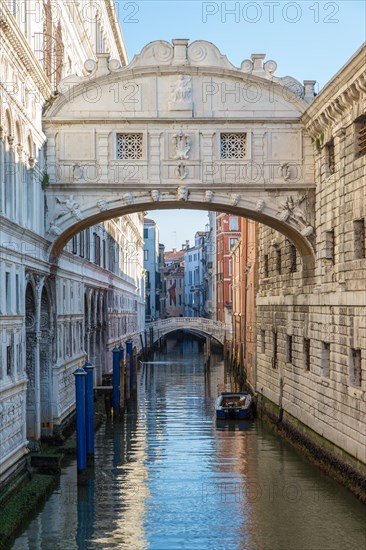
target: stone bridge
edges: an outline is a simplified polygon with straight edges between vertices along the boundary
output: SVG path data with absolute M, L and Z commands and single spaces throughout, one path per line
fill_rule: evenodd
M 161 337 L 178 330 L 187 330 L 211 337 L 223 345 L 225 339 L 231 339 L 232 331 L 231 325 L 222 323 L 221 321 L 216 321 L 204 318 L 192 317 L 172 317 L 172 318 L 154 321 L 146 324 L 146 330 L 153 328 L 153 341 L 156 342 Z
M 121 66 L 105 54 L 99 54 L 97 61 L 90 60 L 84 65 L 89 77 L 69 76 L 60 83 L 58 95 L 45 111 L 44 128 L 47 139 L 47 172 L 44 179 L 47 204 L 47 229 L 50 242 L 49 257 L 54 264 L 68 240 L 83 229 L 96 223 L 132 212 L 168 209 L 197 209 L 231 213 L 258 221 L 283 233 L 296 245 L 302 259 L 303 276 L 307 276 L 314 266 L 315 218 L 313 145 L 300 119 L 314 95 L 314 81 L 305 81 L 303 85 L 291 77 L 275 77 L 277 65 L 274 61 L 265 61 L 265 55 L 254 54 L 237 68 L 211 43 L 203 41 L 190 42 L 182 39 L 170 43 L 159 41 L 150 43 L 126 66 Z

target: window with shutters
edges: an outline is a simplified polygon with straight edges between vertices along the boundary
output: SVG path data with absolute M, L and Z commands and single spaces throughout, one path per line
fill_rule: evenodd
M 221 159 L 225 160 L 230 159 L 246 159 L 246 133 L 222 133 L 220 136 L 220 143 Z
M 118 133 L 117 136 L 117 160 L 137 160 L 142 159 L 143 153 L 143 135 L 136 133 Z

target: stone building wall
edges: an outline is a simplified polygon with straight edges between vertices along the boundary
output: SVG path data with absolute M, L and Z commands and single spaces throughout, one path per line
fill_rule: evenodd
M 96 52 L 107 52 L 124 66 L 128 62 L 113 0 L 70 2 L 61 0 L 29 1 L 7 0 L 0 4 L 0 289 L 0 488 L 24 463 L 23 458 L 31 447 L 39 447 L 40 438 L 52 436 L 67 422 L 74 409 L 74 379 L 72 372 L 90 350 L 89 335 L 92 340 L 97 381 L 110 366 L 110 351 L 116 342 L 141 330 L 144 324 L 143 290 L 141 284 L 143 267 L 142 252 L 142 215 L 132 214 L 125 219 L 112 220 L 89 230 L 92 239 L 94 232 L 99 236 L 102 256 L 104 243 L 106 262 L 96 260 L 92 241 L 87 245 L 84 239 L 82 255 L 80 237 L 68 244 L 60 258 L 57 268 L 47 262 L 49 236 L 45 231 L 45 217 L 48 207 L 44 191 L 47 185 L 45 143 L 46 139 L 42 126 L 42 111 L 47 102 L 52 102 L 59 80 L 71 74 L 86 75 L 85 60 L 96 57 Z M 92 332 L 85 338 L 87 325 L 85 313 L 94 304 Z
M 278 233 L 263 226 L 259 227 L 259 287 L 257 299 L 257 391 L 276 405 L 281 418 L 295 419 L 331 444 L 335 453 L 341 449 L 362 463 L 366 463 L 366 267 L 365 244 L 366 188 L 366 146 L 362 150 L 360 133 L 365 126 L 366 77 L 364 63 L 366 50 L 363 46 L 319 94 L 303 115 L 304 132 L 312 138 L 314 151 L 316 192 L 315 197 L 315 221 L 316 233 L 314 240 L 316 259 L 314 277 L 303 278 L 301 262 L 291 242 Z

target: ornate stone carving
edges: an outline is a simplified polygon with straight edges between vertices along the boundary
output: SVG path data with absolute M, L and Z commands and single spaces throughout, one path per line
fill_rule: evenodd
M 170 86 L 170 94 L 168 106 L 169 110 L 192 110 L 192 90 L 191 77 L 184 75 L 178 75 L 178 77 L 175 77 Z
M 282 165 L 281 163 L 280 169 L 281 175 L 284 180 L 287 181 L 290 179 L 291 175 L 291 168 L 289 164 L 290 163 L 283 163 Z
M 307 232 L 311 229 L 311 234 L 313 230 L 312 226 L 308 222 L 306 215 L 304 211 L 300 206 L 306 198 L 305 196 L 301 196 L 296 199 L 289 195 L 286 200 L 282 202 L 279 212 L 279 217 L 281 221 L 293 221 L 296 225 L 301 227 L 304 232 L 305 228 Z
M 74 196 L 70 195 L 67 199 L 61 199 L 57 197 L 56 201 L 58 205 L 54 219 L 55 221 L 70 212 L 70 214 L 78 220 L 83 219 L 80 209 L 80 205 L 74 200 Z M 65 205 L 66 209 L 63 207 L 60 205 Z
M 160 191 L 158 190 L 152 190 L 151 193 L 151 197 L 154 202 L 159 202 L 160 200 Z
M 184 163 L 181 163 L 176 167 L 175 172 L 176 177 L 182 180 L 184 180 L 188 175 L 188 171 Z
M 101 199 L 97 201 L 97 205 L 101 212 L 107 211 L 109 208 L 108 203 L 105 199 Z
M 238 194 L 232 194 L 231 197 L 231 202 L 233 206 L 237 206 L 239 203 L 241 199 L 241 196 Z
M 82 178 L 82 174 L 83 174 L 82 168 L 79 163 L 77 163 L 73 165 L 73 177 L 74 181 L 78 181 Z
M 187 201 L 189 196 L 189 191 L 187 187 L 178 187 L 177 192 L 177 200 L 182 201 Z
M 179 134 L 175 134 L 172 139 L 173 143 L 173 151 L 174 149 L 173 158 L 176 160 L 186 160 L 189 158 L 190 144 L 190 138 L 188 135 L 184 134 L 182 129 Z
M 255 209 L 257 212 L 262 212 L 265 206 L 265 201 L 263 199 L 259 199 L 256 204 Z
M 59 236 L 62 232 L 62 230 L 54 223 L 50 226 L 49 232 L 51 235 Z
M 122 198 L 122 202 L 123 201 L 128 205 L 132 205 L 133 203 L 134 202 L 132 193 L 125 193 Z
M 205 202 L 212 202 L 214 196 L 214 192 L 209 190 L 208 189 L 205 193 L 204 199 L 205 197 Z

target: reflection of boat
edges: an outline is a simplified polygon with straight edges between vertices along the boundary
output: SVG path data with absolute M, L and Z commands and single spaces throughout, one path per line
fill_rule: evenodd
M 216 398 L 216 415 L 218 419 L 239 418 L 239 419 L 246 418 L 253 418 L 253 405 L 252 396 L 247 392 L 236 393 L 230 392 L 223 392 Z

